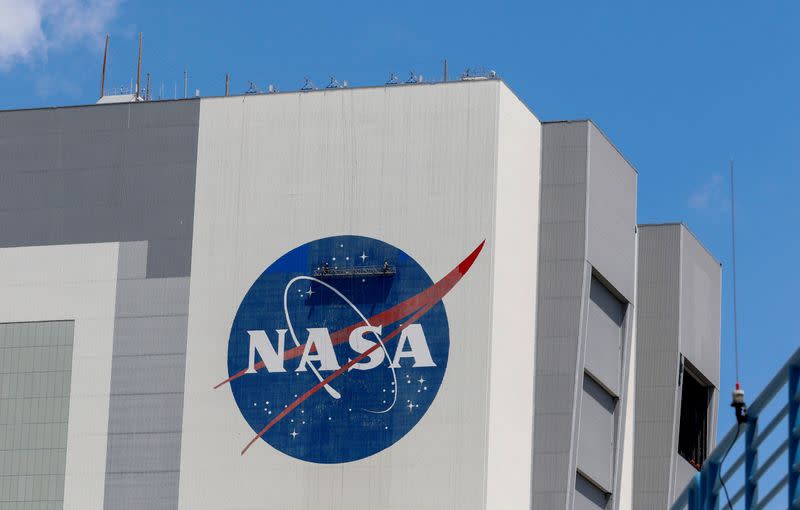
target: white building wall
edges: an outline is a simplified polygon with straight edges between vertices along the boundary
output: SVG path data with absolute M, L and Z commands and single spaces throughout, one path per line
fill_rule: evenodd
M 0 249 L 0 323 L 55 320 L 74 320 L 74 330 L 63 508 L 69 510 L 99 510 L 103 508 L 106 462 L 109 397 L 117 279 L 119 243 L 64 245 Z
M 499 104 L 497 183 L 495 211 L 494 269 L 492 295 L 492 336 L 491 353 L 488 456 L 487 475 L 487 508 L 529 508 L 531 493 L 534 390 L 532 380 L 535 364 L 535 341 L 538 238 L 539 232 L 539 207 L 531 209 L 531 199 L 540 195 L 541 126 L 534 116 L 508 88 L 501 86 Z
M 538 123 L 519 103 L 511 104 L 501 81 L 487 81 L 210 99 L 201 102 L 180 482 L 180 508 L 381 509 L 430 509 L 529 508 L 522 489 L 515 488 L 521 499 L 501 494 L 507 483 L 499 479 L 499 467 L 505 460 L 529 474 L 533 372 L 532 367 L 532 320 L 535 268 L 523 269 L 518 281 L 531 290 L 511 288 L 512 274 L 491 267 L 527 259 L 535 267 L 538 201 Z M 345 464 L 318 464 L 296 460 L 259 441 L 243 456 L 240 452 L 253 435 L 227 388 L 211 389 L 227 376 L 227 346 L 232 320 L 243 295 L 261 272 L 285 252 L 308 241 L 340 233 L 376 237 L 409 253 L 436 282 L 485 239 L 486 247 L 462 281 L 444 298 L 450 330 L 450 351 L 446 375 L 435 401 L 417 426 L 392 446 L 372 456 Z M 491 365 L 488 353 L 503 361 L 515 350 L 494 342 L 513 342 L 521 347 L 513 376 Z M 508 141 L 498 141 L 498 126 L 527 123 L 525 132 L 536 138 L 517 149 L 515 141 L 525 142 L 523 132 Z M 513 428 L 514 438 L 501 438 L 509 424 L 489 423 L 490 404 L 501 408 L 496 416 L 528 416 Z M 493 399 L 490 378 L 499 392 L 514 385 L 516 391 Z M 504 197 L 511 201 L 508 211 L 498 199 Z M 523 195 L 515 185 L 530 189 Z

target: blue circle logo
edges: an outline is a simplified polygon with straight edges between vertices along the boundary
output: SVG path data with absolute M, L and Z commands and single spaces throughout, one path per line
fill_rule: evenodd
M 260 439 L 292 458 L 318 463 L 341 463 L 364 459 L 389 447 L 406 435 L 422 418 L 434 401 L 446 373 L 450 343 L 447 315 L 441 300 L 472 264 L 482 244 L 461 264 L 435 284 L 423 268 L 405 252 L 384 242 L 363 236 L 336 236 L 313 241 L 293 249 L 271 264 L 254 282 L 242 300 L 232 324 L 228 347 L 228 378 L 217 386 L 229 383 L 236 402 L 244 418 L 256 434 L 242 453 Z

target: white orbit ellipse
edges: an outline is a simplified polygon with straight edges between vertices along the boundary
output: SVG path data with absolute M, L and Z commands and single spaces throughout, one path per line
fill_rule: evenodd
M 284 290 L 284 312 L 290 334 L 293 341 L 298 348 L 301 345 L 296 336 L 288 311 L 288 291 L 292 284 L 298 281 L 304 280 L 318 283 L 335 293 L 339 297 L 358 315 L 367 326 L 372 327 L 369 321 L 353 303 L 337 289 L 329 284 L 311 276 L 297 276 L 289 281 Z M 398 388 L 395 367 L 394 369 L 390 360 L 389 366 L 392 373 L 394 391 L 392 403 L 385 409 L 380 411 L 364 409 L 364 411 L 377 414 L 385 413 L 391 410 L 394 406 L 397 400 L 397 392 Z M 333 399 L 340 399 L 341 395 L 337 390 L 328 384 L 324 384 L 324 388 Z M 391 357 L 382 340 L 378 334 L 374 333 L 388 361 Z M 308 363 L 307 365 L 318 379 L 321 382 L 325 379 L 312 364 Z

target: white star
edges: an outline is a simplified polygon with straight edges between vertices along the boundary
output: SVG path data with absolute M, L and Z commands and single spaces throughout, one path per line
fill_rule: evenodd
M 293 430 L 293 432 L 289 434 L 294 438 L 292 439 L 295 439 L 297 435 L 300 435 L 295 431 L 297 430 Z
M 347 255 L 346 260 L 349 261 L 349 256 L 348 257 Z
M 309 296 L 311 296 L 314 292 L 310 286 L 309 289 L 304 293 L 307 294 Z
M 343 248 L 343 244 L 340 244 L 340 248 Z
M 332 260 L 335 261 L 336 261 L 336 257 L 333 257 Z
M 406 407 L 408 407 L 410 411 L 411 412 L 412 412 L 414 408 L 414 404 L 410 402 L 409 403 Z
M 421 377 L 418 381 L 421 385 L 422 384 L 425 382 L 424 378 Z
M 362 252 L 362 255 L 358 258 L 361 258 L 363 264 L 363 262 L 364 262 L 366 258 L 368 258 L 365 253 L 366 252 Z

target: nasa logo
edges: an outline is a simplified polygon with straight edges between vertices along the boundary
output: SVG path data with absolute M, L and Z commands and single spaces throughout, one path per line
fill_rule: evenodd
M 422 267 L 402 250 L 375 239 L 358 236 L 337 236 L 312 241 L 286 253 L 266 269 L 252 285 L 240 305 L 232 325 L 228 347 L 228 378 L 216 386 L 230 385 L 236 404 L 256 435 L 242 451 L 242 455 L 260 438 L 284 454 L 306 461 L 320 463 L 341 463 L 362 459 L 388 448 L 410 431 L 430 407 L 442 383 L 448 363 L 449 347 L 449 327 L 442 299 L 468 271 L 483 247 L 483 242 L 454 269 L 435 284 Z

